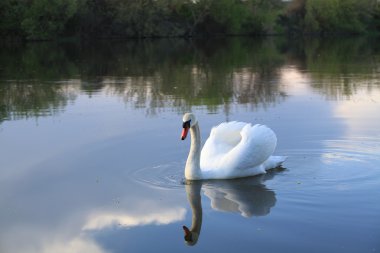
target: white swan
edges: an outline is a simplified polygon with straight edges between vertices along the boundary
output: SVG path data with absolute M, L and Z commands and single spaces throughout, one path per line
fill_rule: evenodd
M 272 156 L 277 143 L 277 139 L 275 133 L 266 126 L 257 124 L 253 126 L 250 124 L 242 122 L 233 122 L 223 123 L 212 129 L 209 137 L 206 141 L 201 151 L 201 145 L 200 132 L 198 122 L 194 114 L 190 113 L 186 113 L 183 117 L 183 129 L 181 137 L 182 141 L 186 138 L 189 128 L 191 136 L 191 145 L 185 168 L 185 179 L 190 180 L 213 179 L 227 179 L 252 176 L 265 173 L 266 170 L 280 166 L 285 160 L 286 156 Z

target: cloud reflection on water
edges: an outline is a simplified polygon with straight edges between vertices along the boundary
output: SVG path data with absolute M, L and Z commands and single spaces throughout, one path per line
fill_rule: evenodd
M 64 253 L 69 252 L 73 253 L 80 252 L 94 252 L 96 253 L 107 252 L 92 235 L 95 233 L 106 233 L 110 229 L 118 230 L 129 229 L 144 226 L 155 226 L 166 225 L 184 220 L 186 213 L 186 209 L 181 207 L 165 207 L 165 205 L 152 205 L 143 210 L 126 210 L 125 212 L 112 209 L 108 211 L 95 213 L 91 210 L 80 210 L 80 212 L 73 207 L 66 206 L 65 211 L 59 214 L 54 214 L 54 219 L 59 219 L 62 221 L 52 221 L 50 217 L 42 221 L 39 219 L 34 220 L 29 220 L 25 223 L 21 222 L 17 224 L 12 224 L 9 228 L 6 223 L 1 229 L 4 233 L 0 239 L 1 244 L 0 248 L 1 252 L 12 252 L 16 253 L 27 252 L 51 252 Z
M 127 214 L 119 213 L 109 213 L 91 214 L 86 223 L 83 227 L 83 230 L 99 230 L 108 228 L 116 226 L 129 228 L 137 226 L 152 225 L 165 225 L 183 220 L 185 218 L 186 210 L 185 208 L 179 208 L 175 209 L 171 209 L 158 213 L 152 213 L 136 215 L 132 216 Z

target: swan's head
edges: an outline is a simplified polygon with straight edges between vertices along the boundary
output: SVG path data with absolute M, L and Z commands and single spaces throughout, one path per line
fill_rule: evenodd
M 183 117 L 183 129 L 182 131 L 181 138 L 183 141 L 186 137 L 189 129 L 195 125 L 197 124 L 197 120 L 194 114 L 192 113 L 185 113 Z
M 185 242 L 188 246 L 193 246 L 197 243 L 199 236 L 199 234 L 195 232 L 190 230 L 185 226 L 183 226 L 183 229 L 185 234 L 184 238 Z

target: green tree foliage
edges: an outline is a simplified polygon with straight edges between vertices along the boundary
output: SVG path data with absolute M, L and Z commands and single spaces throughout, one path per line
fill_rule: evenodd
M 308 31 L 315 32 L 327 32 L 325 33 L 333 32 L 356 33 L 364 33 L 369 22 L 371 10 L 371 3 L 374 0 L 363 0 L 359 1 L 355 0 L 314 0 L 312 1 L 307 1 L 306 6 L 305 27 Z
M 334 34 L 345 33 L 358 34 L 367 33 L 377 29 L 375 26 L 371 26 L 376 18 L 376 8 L 379 4 L 377 0 L 302 0 L 293 0 L 288 6 L 284 16 L 282 16 L 282 22 L 287 28 L 290 33 L 303 33 L 326 34 L 332 33 Z
M 172 16 L 172 11 L 170 7 L 170 1 L 156 0 L 133 0 L 127 1 L 113 0 L 112 6 L 115 11 L 114 22 L 114 33 L 117 35 L 144 37 L 169 36 L 174 35 L 178 35 L 178 26 L 175 20 Z
M 8 36 L 22 36 L 22 32 L 21 25 L 22 19 L 26 10 L 25 6 L 26 2 L 21 1 L 17 0 L 1 0 L 0 3 L 0 15 L 1 19 L 0 24 L 0 34 L 2 34 Z
M 378 32 L 380 28 L 380 3 L 376 0 L 294 0 L 290 1 L 276 0 L 127 0 L 0 0 L 0 12 L 2 19 L 0 23 L 0 35 L 11 36 L 17 36 L 31 40 L 52 39 L 65 36 L 72 36 L 104 38 L 117 37 L 162 37 L 185 36 L 207 36 L 219 34 L 230 35 L 277 34 L 286 32 L 296 34 L 363 33 Z
M 25 17 L 21 24 L 22 28 L 29 39 L 50 39 L 55 37 L 60 34 L 63 30 L 68 20 L 76 13 L 77 9 L 77 0 L 35 0 L 28 3 L 28 8 L 25 12 Z

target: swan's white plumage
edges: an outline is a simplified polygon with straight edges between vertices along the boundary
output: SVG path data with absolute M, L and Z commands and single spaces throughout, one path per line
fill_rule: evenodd
M 252 125 L 248 123 L 232 121 L 234 122 L 223 123 L 213 128 L 200 153 L 200 164 L 192 163 L 188 160 L 194 160 L 194 157 L 189 156 L 187 163 L 192 165 L 186 167 L 187 173 L 185 172 L 187 179 L 221 179 L 234 178 L 252 176 L 265 173 L 265 170 L 279 166 L 285 161 L 286 157 L 282 156 L 272 156 L 277 143 L 277 139 L 275 134 L 271 129 L 264 125 Z M 191 138 L 200 138 L 198 125 L 194 115 L 190 114 L 194 119 L 196 126 L 194 129 L 198 129 L 191 132 Z M 199 154 L 196 150 L 193 154 Z M 194 178 L 190 175 L 197 175 Z

